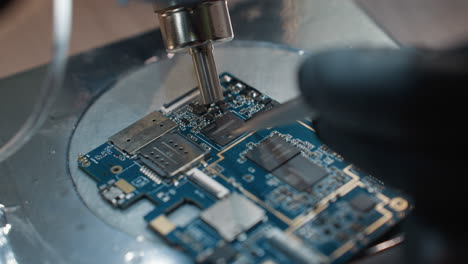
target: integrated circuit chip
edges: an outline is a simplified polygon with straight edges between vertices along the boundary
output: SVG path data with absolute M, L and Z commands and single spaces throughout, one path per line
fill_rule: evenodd
M 376 204 L 376 201 L 371 197 L 370 196 L 363 193 L 360 193 L 354 197 L 350 202 L 351 207 L 360 212 L 364 213 L 368 212 L 374 208 Z
M 229 263 L 235 258 L 238 253 L 238 251 L 232 246 L 228 244 L 224 244 L 224 245 L 218 247 L 214 249 L 212 253 L 206 258 L 199 262 L 203 263 L 214 264 L 225 263 Z
M 304 191 L 308 189 L 328 175 L 328 172 L 323 168 L 300 155 L 298 155 L 290 160 L 286 163 L 280 167 L 273 171 L 273 175 L 277 177 L 283 181 L 299 191 Z
M 144 164 L 152 169 L 161 176 L 174 176 L 178 173 L 190 167 L 194 163 L 201 160 L 207 153 L 207 151 L 198 145 L 193 143 L 178 133 L 167 133 L 149 144 L 143 148 L 138 152 Z
M 190 106 L 192 109 L 193 113 L 195 113 L 195 114 L 200 116 L 201 115 L 205 114 L 207 111 L 207 107 L 203 106 L 205 105 L 191 103 Z
M 274 135 L 264 140 L 253 149 L 246 153 L 247 158 L 266 170 L 266 171 L 271 172 L 301 152 L 299 149 L 289 143 L 278 135 Z
M 243 196 L 237 193 L 233 193 L 233 194 L 218 202 L 201 213 L 201 219 L 216 230 L 226 241 L 232 241 L 240 234 L 248 230 L 261 221 L 262 221 L 265 215 L 265 211 Z
M 232 134 L 232 131 L 242 126 L 244 122 L 243 120 L 231 112 L 228 112 L 219 118 L 213 123 L 201 131 L 207 137 L 215 142 L 222 147 L 228 144 L 237 138 L 239 135 Z

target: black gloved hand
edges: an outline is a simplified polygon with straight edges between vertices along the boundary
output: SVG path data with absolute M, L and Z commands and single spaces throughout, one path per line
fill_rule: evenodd
M 465 169 L 467 146 L 465 135 L 466 107 L 468 103 L 465 90 L 468 85 L 468 48 L 444 52 L 436 52 L 406 49 L 400 50 L 386 50 L 360 49 L 330 51 L 315 55 L 306 60 L 300 69 L 299 82 L 303 95 L 320 116 L 315 122 L 319 137 L 331 148 L 342 155 L 349 161 L 392 186 L 398 187 L 415 197 L 416 206 L 413 217 L 418 226 L 426 226 L 451 244 L 465 244 L 468 239 L 464 235 L 467 221 L 461 215 L 467 208 Z M 407 232 L 419 234 L 408 239 L 418 240 L 421 234 L 413 228 Z M 453 253 L 459 256 L 468 254 L 463 250 Z M 443 261 L 449 261 L 450 257 L 445 256 Z
M 0 10 L 1 12 L 3 8 L 8 7 L 6 6 L 12 2 L 12 0 L 11 0 L 0 0 Z

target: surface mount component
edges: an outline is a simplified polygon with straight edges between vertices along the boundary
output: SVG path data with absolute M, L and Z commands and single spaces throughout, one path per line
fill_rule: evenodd
M 351 199 L 350 204 L 352 208 L 358 211 L 363 213 L 368 212 L 374 208 L 376 204 L 376 201 L 371 197 L 367 194 L 363 193 L 359 193 L 358 195 Z
M 324 168 L 317 165 L 301 155 L 298 155 L 293 158 L 278 168 L 274 170 L 272 174 L 299 191 L 304 191 L 308 189 L 328 175 L 328 172 Z
M 207 153 L 207 151 L 198 145 L 193 143 L 177 132 L 170 132 L 156 139 L 144 147 L 138 152 L 141 157 L 144 164 L 152 169 L 161 176 L 174 176 L 190 167 L 194 163 L 200 161 Z
M 275 228 L 269 231 L 267 235 L 268 241 L 272 247 L 279 251 L 290 258 L 295 262 L 293 263 L 308 264 L 312 263 L 315 264 L 322 264 L 327 263 L 326 258 L 319 253 L 309 248 L 300 242 L 301 241 L 294 237 L 288 237 L 285 233 L 280 230 Z
M 247 153 L 246 157 L 267 171 L 270 172 L 300 153 L 300 150 L 289 143 L 278 135 L 275 135 L 264 140 Z
M 159 112 L 156 111 L 149 114 L 126 128 L 119 132 L 109 138 L 109 141 L 113 143 L 116 147 L 130 154 L 135 154 L 135 152 L 143 147 L 155 139 L 163 135 L 177 126 L 177 124 Z
M 238 253 L 238 251 L 232 246 L 228 244 L 224 244 L 214 249 L 212 253 L 208 256 L 199 262 L 202 263 L 214 264 L 225 263 L 229 263 L 235 258 Z
M 313 131 L 310 121 L 302 120 L 289 125 L 262 130 L 240 136 L 227 137 L 235 129 L 258 113 L 276 108 L 276 101 L 226 72 L 220 77 L 224 88 L 224 101 L 205 106 L 192 91 L 167 104 L 160 112 L 153 112 L 111 137 L 109 141 L 86 154 L 78 156 L 78 165 L 96 180 L 101 196 L 114 207 L 125 209 L 139 199 L 146 198 L 156 205 L 144 218 L 150 228 L 172 245 L 182 248 L 198 263 L 273 263 L 344 263 L 372 241 L 378 238 L 409 213 L 413 204 L 406 196 L 386 186 L 348 163 L 325 146 Z
M 190 104 L 190 106 L 192 110 L 192 112 L 199 116 L 205 114 L 208 110 L 209 109 L 205 106 L 200 104 Z
M 243 196 L 236 193 L 234 193 L 225 199 L 218 202 L 201 213 L 201 219 L 203 220 L 211 226 L 227 241 L 232 241 L 240 234 L 248 230 L 264 219 L 265 211 Z
M 231 112 L 227 112 L 226 114 L 219 118 L 212 124 L 202 130 L 202 133 L 222 147 L 228 144 L 237 138 L 240 135 L 233 135 L 231 132 L 242 125 L 245 122 L 237 116 Z
M 227 188 L 217 181 L 213 179 L 202 171 L 197 168 L 193 168 L 187 172 L 187 174 L 191 180 L 202 187 L 217 198 L 221 199 L 227 196 L 230 192 Z
M 122 207 L 126 202 L 134 196 L 133 193 L 136 189 L 124 179 L 120 179 L 116 181 L 112 180 L 106 185 L 102 185 L 100 188 L 100 193 L 102 197 L 114 206 L 118 207 Z

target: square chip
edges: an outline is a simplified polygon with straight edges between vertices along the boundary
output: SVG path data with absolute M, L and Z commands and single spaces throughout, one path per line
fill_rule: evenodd
M 230 242 L 243 232 L 248 230 L 263 219 L 265 215 L 265 211 L 243 196 L 234 192 L 232 195 L 218 202 L 201 213 L 201 219 L 215 229 L 225 240 Z
M 299 149 L 289 143 L 278 135 L 274 135 L 264 140 L 246 154 L 246 157 L 267 171 L 271 172 L 301 152 Z
M 240 134 L 236 135 L 232 134 L 232 131 L 242 126 L 245 120 L 243 120 L 231 112 L 227 112 L 226 114 L 215 120 L 213 124 L 209 125 L 200 132 L 222 147 L 228 144 L 237 138 Z
M 199 262 L 202 263 L 214 264 L 225 263 L 231 263 L 231 261 L 235 258 L 238 253 L 238 251 L 232 246 L 228 244 L 224 244 L 224 245 L 218 247 L 214 249 L 214 251 L 205 259 Z
M 374 208 L 376 204 L 376 202 L 373 198 L 368 195 L 363 193 L 360 193 L 354 197 L 350 202 L 351 207 L 356 210 L 363 213 L 367 213 L 368 212 Z
M 294 188 L 299 191 L 304 191 L 311 187 L 329 174 L 324 168 L 319 166 L 302 156 L 298 155 L 292 159 L 282 166 L 273 171 L 273 175 L 277 177 Z

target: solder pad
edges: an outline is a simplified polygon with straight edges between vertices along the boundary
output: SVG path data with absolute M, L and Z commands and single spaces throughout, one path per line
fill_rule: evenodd
M 146 198 L 155 204 L 154 210 L 143 217 L 155 234 L 163 237 L 171 244 L 183 249 L 194 261 L 202 263 L 216 263 L 221 260 L 230 263 L 308 263 L 343 263 L 380 236 L 409 213 L 413 204 L 407 196 L 379 183 L 365 173 L 358 170 L 320 142 L 309 121 L 301 120 L 285 126 L 239 135 L 227 136 L 234 129 L 261 111 L 266 111 L 278 105 L 276 101 L 228 73 L 220 75 L 225 100 L 209 107 L 199 104 L 194 90 L 168 104 L 159 111 L 151 113 L 114 135 L 110 135 L 109 141 L 88 153 L 78 157 L 78 165 L 95 180 L 101 195 L 110 205 L 124 210 L 139 199 Z M 188 221 L 177 222 L 173 217 L 187 200 L 194 211 Z

